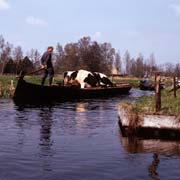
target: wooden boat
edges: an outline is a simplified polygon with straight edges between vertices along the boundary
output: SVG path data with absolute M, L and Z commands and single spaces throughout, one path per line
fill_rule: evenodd
M 61 102 L 65 101 L 82 99 L 97 98 L 105 98 L 111 96 L 115 96 L 123 94 L 127 94 L 131 88 L 131 86 L 127 83 L 123 83 L 117 84 L 113 87 L 103 87 L 87 88 L 81 89 L 80 87 L 71 85 L 71 86 L 56 85 L 50 86 L 44 86 L 27 82 L 22 78 L 18 80 L 18 82 L 13 98 L 16 103 L 32 103 L 51 102 L 55 102 L 53 101 Z
M 141 80 L 139 84 L 139 85 L 140 90 L 144 90 L 147 91 L 145 90 L 154 91 L 155 89 L 155 85 L 154 84 L 146 83 L 145 81 Z
M 144 81 L 140 81 L 139 86 L 140 90 L 149 91 L 154 91 L 155 89 L 155 84 L 149 83 L 144 83 Z M 160 85 L 161 90 L 162 89 L 164 89 L 164 85 L 162 82 Z

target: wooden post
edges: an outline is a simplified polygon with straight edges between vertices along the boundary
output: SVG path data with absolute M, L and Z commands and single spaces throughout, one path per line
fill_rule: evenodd
M 0 98 L 2 95 L 2 83 L 0 81 Z
M 174 76 L 173 79 L 173 88 L 174 94 L 174 98 L 176 98 L 176 76 Z
M 156 112 L 159 111 L 160 111 L 161 107 L 161 89 L 160 84 L 161 78 L 160 73 L 155 73 L 155 94 L 156 108 Z
M 11 80 L 10 90 L 10 94 L 12 98 L 13 96 L 15 91 L 14 82 L 15 81 Z

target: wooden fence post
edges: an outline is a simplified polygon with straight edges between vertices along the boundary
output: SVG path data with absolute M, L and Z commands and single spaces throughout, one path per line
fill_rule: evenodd
M 174 94 L 174 98 L 176 98 L 176 76 L 174 76 L 173 79 L 173 86 Z
M 161 78 L 160 73 L 155 73 L 155 98 L 156 104 L 155 102 L 156 106 L 156 112 L 159 111 L 160 111 L 161 107 L 161 89 L 160 84 Z
M 15 91 L 14 82 L 15 81 L 11 80 L 10 90 L 10 94 L 12 98 L 13 96 Z
M 2 83 L 0 81 L 0 98 L 2 95 Z

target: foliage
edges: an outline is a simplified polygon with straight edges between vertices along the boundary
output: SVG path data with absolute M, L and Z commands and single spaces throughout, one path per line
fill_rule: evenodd
M 180 77 L 180 65 L 178 62 L 176 65 L 169 63 L 158 65 L 156 63 L 155 55 L 152 53 L 148 58 L 144 58 L 140 52 L 137 58 L 131 57 L 129 51 L 127 50 L 121 59 L 120 53 L 113 48 L 110 43 L 105 42 L 103 43 L 99 43 L 95 41 L 92 41 L 90 37 L 82 37 L 78 42 L 65 44 L 64 48 L 59 42 L 54 49 L 53 62 L 56 75 L 68 70 L 75 70 L 82 69 L 101 72 L 108 75 L 112 74 L 112 71 L 120 74 L 124 74 L 141 78 L 145 75 L 153 75 L 155 71 L 160 71 L 163 75 L 168 76 L 176 75 L 176 76 Z M 31 49 L 25 56 L 21 46 L 13 47 L 8 41 L 7 43 L 1 34 L 0 39 L 0 73 L 11 73 L 16 74 L 22 69 L 28 72 L 32 71 L 39 69 L 41 62 L 40 64 L 41 53 L 36 49 Z
M 30 62 L 30 60 L 27 56 L 23 59 L 18 61 L 19 62 L 15 61 L 14 62 L 11 58 L 9 61 L 8 60 L 4 68 L 4 74 L 17 74 L 21 71 L 24 71 L 26 73 L 33 71 L 33 64 L 31 60 Z

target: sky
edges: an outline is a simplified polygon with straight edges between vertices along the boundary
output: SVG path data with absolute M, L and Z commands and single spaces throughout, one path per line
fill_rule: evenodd
M 180 0 L 96 0 L 14 0 L 0 0 L 0 33 L 4 38 L 15 46 L 21 46 L 25 52 L 33 48 L 37 49 L 42 52 L 50 45 L 54 46 L 58 43 L 64 46 L 68 43 L 76 42 L 81 38 L 85 36 L 90 36 L 92 40 L 101 43 L 108 42 L 123 56 L 126 50 L 128 50 L 131 56 L 135 58 L 141 53 L 147 59 L 153 52 L 158 64 L 169 62 L 174 63 L 180 63 Z

